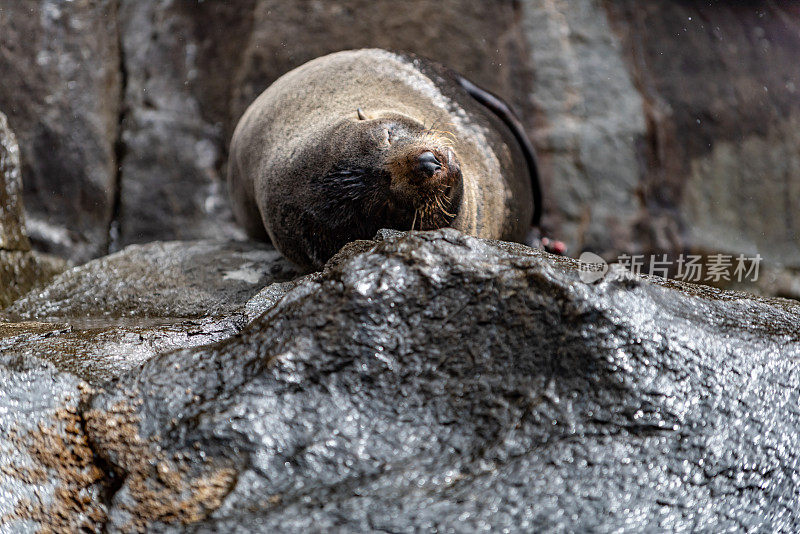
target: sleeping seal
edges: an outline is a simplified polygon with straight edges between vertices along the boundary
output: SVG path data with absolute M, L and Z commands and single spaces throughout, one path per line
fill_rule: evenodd
M 305 269 L 319 268 L 344 245 L 352 240 L 372 238 L 380 228 L 428 230 L 448 226 L 478 237 L 522 242 L 532 225 L 538 225 L 541 209 L 536 166 L 532 148 L 516 118 L 501 100 L 440 65 L 413 55 L 376 49 L 342 51 L 315 59 L 280 77 L 251 104 L 236 127 L 231 144 L 229 166 L 229 187 L 235 216 L 253 239 L 269 239 L 287 258 Z

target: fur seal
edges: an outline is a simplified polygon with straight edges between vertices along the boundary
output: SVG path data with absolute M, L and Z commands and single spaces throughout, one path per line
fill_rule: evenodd
M 478 237 L 522 242 L 542 214 L 535 158 L 522 126 L 502 100 L 439 64 L 408 53 L 397 53 L 379 49 L 364 49 L 333 53 L 313 60 L 281 76 L 250 105 L 236 127 L 231 141 L 228 181 L 235 217 L 253 239 L 269 239 L 287 258 L 305 269 L 319 268 L 344 245 L 352 240 L 372 238 L 380 228 L 428 230 L 448 226 Z

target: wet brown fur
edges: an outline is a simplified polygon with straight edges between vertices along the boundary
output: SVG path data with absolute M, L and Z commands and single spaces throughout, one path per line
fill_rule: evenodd
M 371 238 L 379 228 L 428 230 L 448 225 L 479 237 L 520 241 L 525 236 L 532 208 L 530 185 L 523 157 L 506 126 L 467 94 L 442 67 L 418 58 L 376 49 L 339 52 L 312 61 L 281 77 L 250 106 L 238 125 L 231 144 L 229 183 L 235 216 L 253 238 L 269 238 L 286 257 L 304 268 L 319 268 L 348 241 Z M 423 152 L 432 152 L 442 167 L 430 175 L 416 171 L 417 159 Z

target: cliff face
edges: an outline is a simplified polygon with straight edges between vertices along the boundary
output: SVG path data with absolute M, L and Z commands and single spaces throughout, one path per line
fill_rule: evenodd
M 231 219 L 223 184 L 226 152 L 231 130 L 248 103 L 282 73 L 312 58 L 335 50 L 371 46 L 409 50 L 440 60 L 509 100 L 520 112 L 539 153 L 544 181 L 547 232 L 567 242 L 575 254 L 586 248 L 611 259 L 622 253 L 761 253 L 767 263 L 800 268 L 797 209 L 800 205 L 799 80 L 795 59 L 800 48 L 800 8 L 791 3 L 745 4 L 697 1 L 663 3 L 530 0 L 491 2 L 413 0 L 402 5 L 356 0 L 330 2 L 253 0 L 235 3 L 147 1 L 58 2 L 44 1 L 0 6 L 0 72 L 7 73 L 0 88 L 0 105 L 20 139 L 29 230 L 35 247 L 81 262 L 128 244 L 159 239 L 225 238 L 241 236 Z

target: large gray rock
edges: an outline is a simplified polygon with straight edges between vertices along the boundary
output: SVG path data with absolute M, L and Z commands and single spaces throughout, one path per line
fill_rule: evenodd
M 613 261 L 622 254 L 669 254 L 672 258 L 682 253 L 763 256 L 766 277 L 740 287 L 749 291 L 800 298 L 800 227 L 795 213 L 800 202 L 798 118 L 800 114 L 800 76 L 795 66 L 800 7 L 787 4 L 710 3 L 699 1 L 656 3 L 652 2 L 580 0 L 574 2 L 522 1 L 521 12 L 534 75 L 530 94 L 541 113 L 529 129 L 539 152 L 546 196 L 546 230 L 566 241 L 575 256 L 587 248 Z
M 478 241 L 451 230 L 388 236 L 381 242 L 360 242 L 346 248 L 321 274 L 281 288 L 285 295 L 238 336 L 218 344 L 160 354 L 95 396 L 83 417 L 95 451 L 120 477 L 121 485 L 109 498 L 107 530 L 146 529 L 163 531 L 484 530 L 758 530 L 792 532 L 800 528 L 798 433 L 800 421 L 800 306 L 789 301 L 764 299 L 657 279 L 610 276 L 592 285 L 581 281 L 575 263 L 516 245 Z
M 85 261 L 106 251 L 116 189 L 117 162 L 115 153 L 120 99 L 121 74 L 118 49 L 116 4 L 113 0 L 62 2 L 55 0 L 38 0 L 27 2 L 4 2 L 0 9 L 0 70 L 3 80 L 0 86 L 0 108 L 6 115 L 20 142 L 23 180 L 29 235 L 38 249 L 58 254 L 78 262 Z
M 544 225 L 555 235 L 566 242 L 572 252 L 580 253 L 583 248 L 606 254 L 639 248 L 636 226 L 641 216 L 641 205 L 637 194 L 641 173 L 639 148 L 647 133 L 642 99 L 624 57 L 620 39 L 613 33 L 602 2 L 595 0 L 576 0 L 568 2 L 554 2 L 543 0 L 527 0 L 522 3 L 522 19 L 530 50 L 530 59 L 534 74 L 530 95 L 540 112 L 538 124 L 531 124 L 529 131 L 537 147 L 546 196 Z

